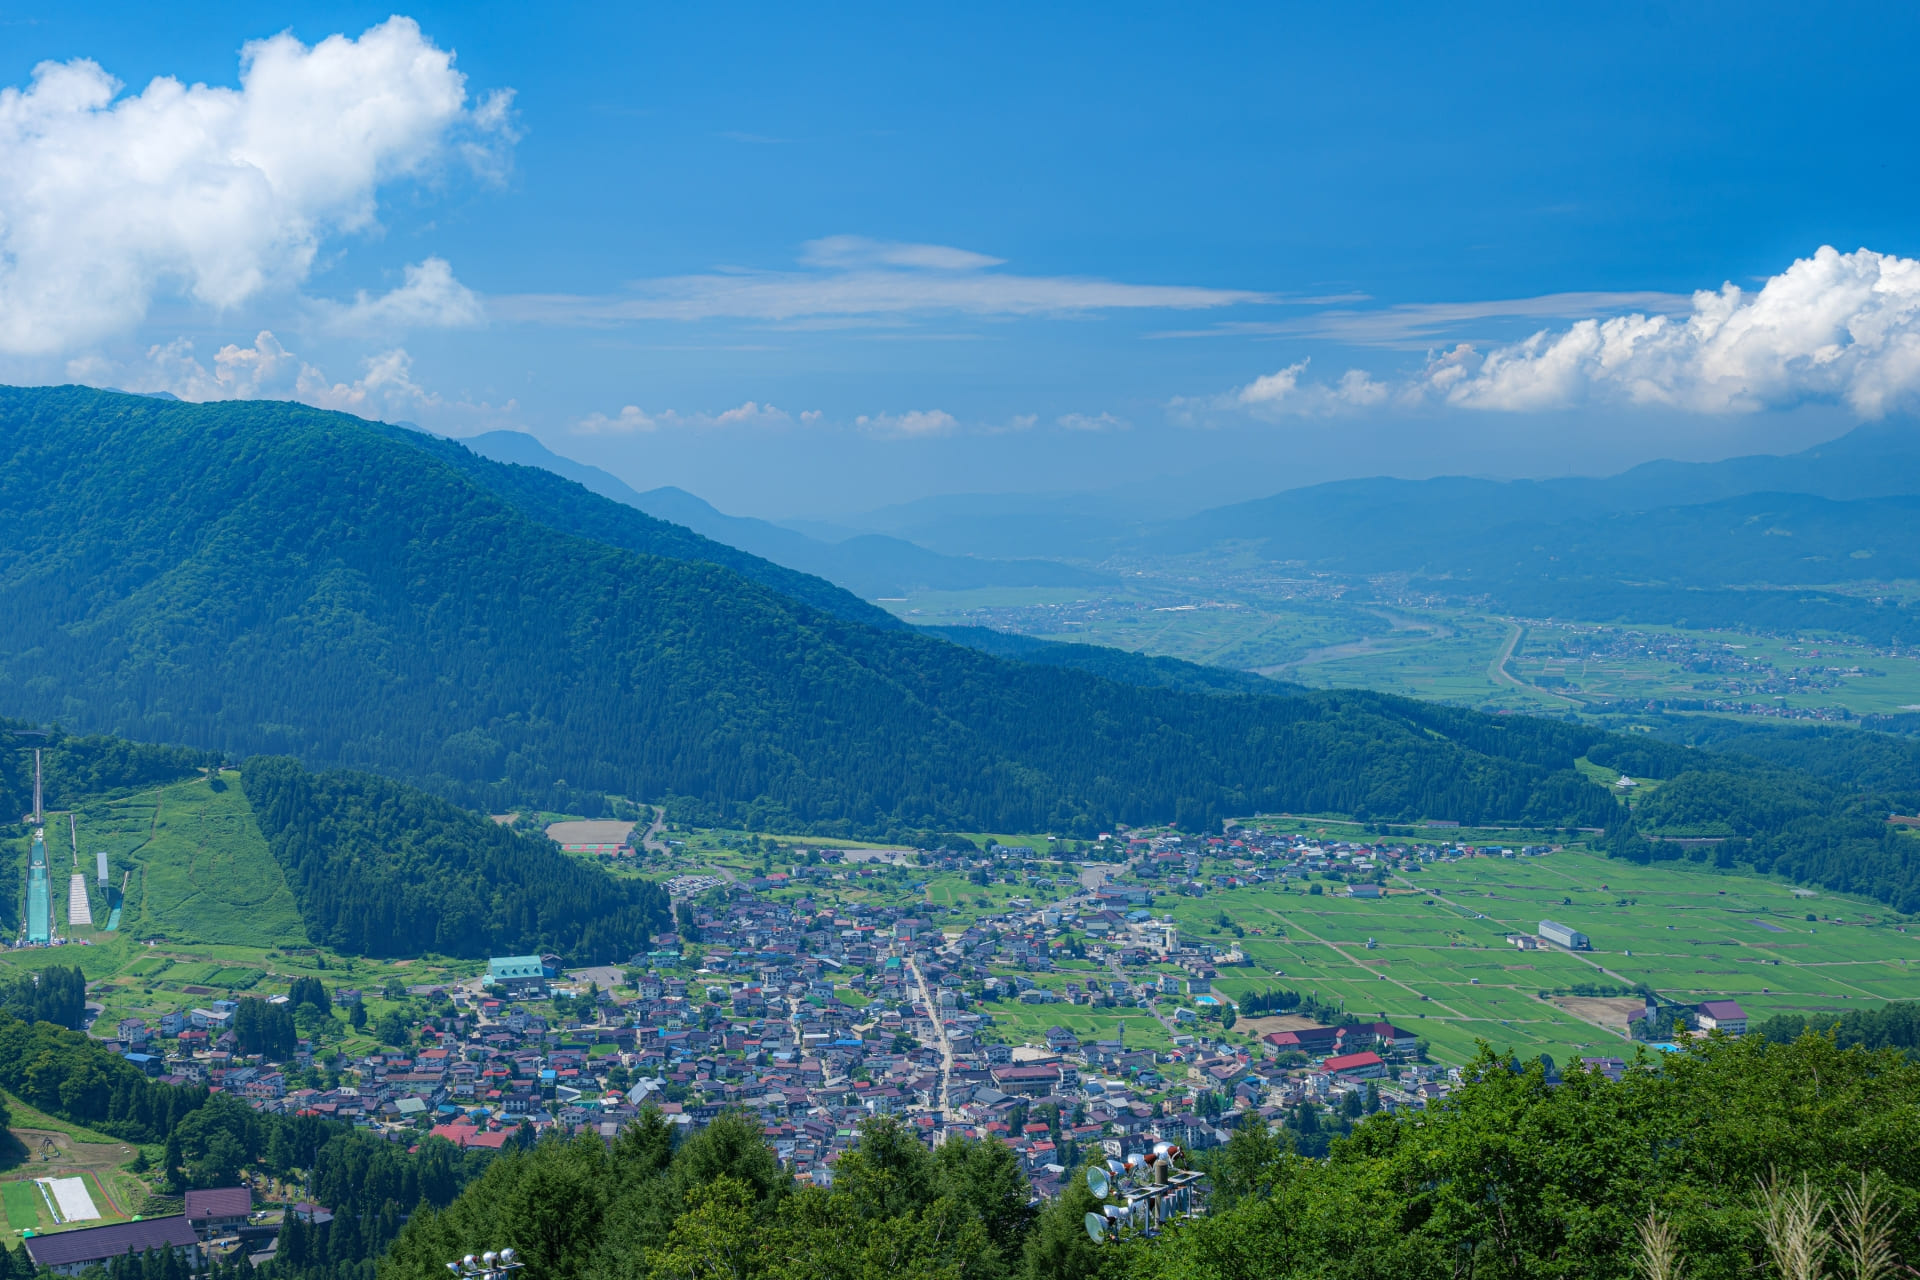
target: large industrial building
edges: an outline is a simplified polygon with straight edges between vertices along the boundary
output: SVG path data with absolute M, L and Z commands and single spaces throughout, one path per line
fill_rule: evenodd
M 1592 950 L 1592 944 L 1588 936 L 1567 926 L 1548 920 L 1542 920 L 1539 924 L 1537 932 L 1540 937 L 1548 941 L 1572 950 Z

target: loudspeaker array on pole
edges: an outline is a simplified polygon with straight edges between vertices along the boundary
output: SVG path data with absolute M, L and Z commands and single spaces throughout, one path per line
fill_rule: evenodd
M 1118 1240 L 1124 1236 L 1154 1237 L 1176 1220 L 1198 1216 L 1202 1209 L 1196 1193 L 1206 1174 L 1177 1167 L 1183 1149 L 1171 1142 L 1158 1142 L 1149 1153 L 1133 1152 L 1123 1161 L 1110 1159 L 1086 1170 L 1087 1189 L 1100 1204 L 1098 1211 L 1085 1214 L 1084 1226 L 1094 1241 Z

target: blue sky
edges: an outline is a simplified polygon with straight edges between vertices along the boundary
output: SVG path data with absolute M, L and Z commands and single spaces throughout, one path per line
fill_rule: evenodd
M 513 426 L 644 487 L 676 482 L 735 512 L 831 516 L 934 493 L 1081 490 L 1157 481 L 1167 501 L 1192 507 L 1339 475 L 1607 471 L 1653 456 L 1709 456 L 1810 443 L 1865 419 L 1909 414 L 1920 382 L 1920 317 L 1911 10 L 1728 6 L 1219 8 L 974 6 L 603 10 L 517 4 L 390 8 L 196 5 L 190 21 L 137 6 L 0 6 L 0 377 L 221 395 L 290 396 L 456 434 Z

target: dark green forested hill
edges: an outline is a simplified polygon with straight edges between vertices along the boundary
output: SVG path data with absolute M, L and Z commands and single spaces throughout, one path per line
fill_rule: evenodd
M 452 956 L 556 952 L 577 964 L 615 963 L 644 948 L 651 932 L 670 923 L 667 895 L 653 882 L 617 878 L 562 853 L 547 839 L 523 835 L 402 784 L 370 774 L 341 771 L 313 774 L 287 758 L 255 757 L 242 770 L 243 785 L 271 851 L 286 873 L 311 938 L 345 952 L 379 956 L 416 955 L 426 950 Z
M 1728 868 L 1741 865 L 1839 891 L 1867 895 L 1907 912 L 1920 911 L 1920 838 L 1887 818 L 1920 810 L 1920 750 L 1907 740 L 1861 730 L 1819 726 L 1766 726 L 1700 719 L 1669 726 L 1672 736 L 1695 744 L 1695 750 L 1648 738 L 1608 739 L 1589 752 L 1593 762 L 1663 783 L 1637 801 L 1630 816 L 1608 832 L 1609 853 L 1641 863 L 1686 857 Z M 1671 837 L 1707 838 L 1718 843 L 1682 845 Z
M 387 432 L 462 473 L 505 500 L 526 517 L 551 529 L 649 555 L 717 563 L 777 592 L 842 617 L 882 628 L 904 627 L 892 614 L 823 579 L 783 566 L 649 515 L 625 503 L 608 499 L 539 466 L 519 465 L 492 460 L 455 442 L 384 424 L 364 424 L 367 430 Z
M 8 822 L 32 809 L 35 747 L 42 751 L 43 802 L 49 810 L 68 809 L 82 799 L 180 780 L 220 761 L 217 753 L 174 746 L 134 742 L 107 735 L 75 735 L 57 727 L 41 731 L 23 721 L 0 718 L 0 822 Z
M 1600 735 L 1568 724 L 1458 713 L 1368 694 L 1234 695 L 1122 684 L 1080 671 L 1003 659 L 899 628 L 873 626 L 790 595 L 704 556 L 701 541 L 575 487 L 460 454 L 443 442 L 285 403 L 182 404 L 75 388 L 0 390 L 0 692 L 16 713 L 144 739 L 388 772 L 477 805 L 532 801 L 590 809 L 596 794 L 691 798 L 720 811 L 834 829 L 1075 830 L 1117 820 L 1202 822 L 1263 808 L 1377 815 L 1604 823 L 1613 802 L 1569 767 Z M 823 583 L 794 591 L 832 605 Z

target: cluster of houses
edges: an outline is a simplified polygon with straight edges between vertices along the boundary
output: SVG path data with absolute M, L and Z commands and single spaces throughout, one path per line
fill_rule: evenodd
M 1387 874 L 1437 862 L 1451 862 L 1476 854 L 1511 857 L 1535 856 L 1552 851 L 1549 846 L 1526 846 L 1516 849 L 1454 844 L 1415 844 L 1386 841 L 1329 841 L 1315 836 L 1241 828 L 1222 836 L 1139 835 L 1119 843 L 1115 853 L 1125 853 L 1129 873 L 1108 882 L 1099 895 L 1110 901 L 1136 907 L 1149 906 L 1155 893 L 1176 893 L 1192 896 L 1259 883 L 1279 883 L 1316 876 L 1346 881 L 1349 896 L 1378 897 Z M 1437 822 L 1425 824 L 1439 829 L 1459 824 Z
M 1092 1142 L 1123 1153 L 1166 1139 L 1196 1150 L 1223 1139 L 1237 1112 L 1333 1100 L 1358 1087 L 1413 1106 L 1440 1071 L 1423 1067 L 1398 1094 L 1386 1061 L 1411 1040 L 1392 1027 L 1330 1029 L 1324 1046 L 1310 1035 L 1287 1046 L 1210 1043 L 1197 1025 L 1156 1049 L 1114 1040 L 1086 1043 L 1057 1025 L 1038 1043 L 1018 1048 L 991 1040 L 992 1002 L 1056 1000 L 1131 1006 L 1168 992 L 1212 1002 L 1213 947 L 1181 941 L 1173 929 L 1101 906 L 1044 908 L 973 921 L 951 935 L 937 926 L 938 909 L 773 900 L 747 891 L 693 913 L 697 939 L 663 932 L 626 965 L 562 974 L 559 956 L 497 956 L 478 981 L 419 993 L 451 1002 L 452 1016 L 430 1016 L 414 1029 L 412 1047 L 332 1063 L 334 1087 L 311 1087 L 312 1047 L 302 1041 L 290 1063 L 259 1062 L 236 1051 L 233 1001 L 120 1027 L 119 1049 L 156 1077 L 230 1090 L 264 1111 L 324 1116 L 386 1131 L 400 1141 L 435 1135 L 465 1147 L 502 1147 L 524 1129 L 593 1129 L 608 1137 L 651 1106 L 676 1124 L 698 1126 L 728 1107 L 756 1113 L 775 1152 L 800 1175 L 826 1182 L 867 1116 L 902 1114 L 933 1144 L 953 1133 L 1006 1141 L 1045 1193 Z M 1116 961 L 1178 966 L 1178 973 L 1145 973 L 1041 987 L 1067 926 L 1107 925 Z M 1274 1059 L 1299 1050 L 1326 1061 L 1310 1072 L 1278 1067 Z M 573 995 L 564 1019 L 542 1003 L 561 987 Z M 359 993 L 339 990 L 335 1003 L 351 1003 Z
M 768 875 L 682 917 L 690 935 L 659 933 L 624 965 L 563 972 L 561 956 L 496 956 L 476 981 L 420 991 L 440 1010 L 414 1027 L 408 1049 L 333 1061 L 321 1088 L 305 1041 L 284 1064 L 238 1054 L 232 1000 L 118 1027 L 117 1047 L 152 1076 L 228 1090 L 263 1110 L 331 1117 L 415 1142 L 431 1134 L 464 1147 L 500 1148 L 529 1129 L 594 1130 L 609 1138 L 650 1107 L 676 1125 L 699 1126 L 727 1107 L 756 1114 L 773 1149 L 796 1174 L 824 1183 L 868 1116 L 899 1114 L 934 1144 L 952 1135 L 997 1139 L 1013 1148 L 1043 1195 L 1095 1144 L 1119 1156 L 1164 1140 L 1203 1150 L 1250 1112 L 1273 1122 L 1301 1104 L 1421 1107 L 1448 1094 L 1459 1075 L 1420 1060 L 1412 1034 L 1385 1022 L 1298 1028 L 1235 1041 L 1184 1006 L 1167 1015 L 1173 1034 L 1144 1043 L 1082 1039 L 1061 1025 L 1017 1048 L 992 1029 L 1008 1003 L 1135 1007 L 1170 995 L 1203 1010 L 1221 1003 L 1210 991 L 1216 967 L 1244 961 L 1228 937 L 1217 948 L 1151 916 L 1153 893 L 1214 886 L 1224 861 L 1229 883 L 1330 872 L 1365 888 L 1398 864 L 1466 856 L 1468 848 L 1325 842 L 1243 830 L 1223 836 L 1120 838 L 1129 874 L 1088 893 L 1066 880 L 1042 907 L 1017 899 L 1006 913 L 941 925 L 941 907 L 850 902 L 815 883 L 866 869 L 813 865 Z M 1036 886 L 1033 849 L 995 847 L 982 852 L 928 855 L 969 872 Z M 1745 1020 L 1702 1006 L 1702 1024 L 1743 1030 Z M 1105 967 L 1063 963 L 1092 951 Z M 360 993 L 340 989 L 335 1004 L 352 1004 Z M 561 989 L 573 999 L 546 1004 Z

